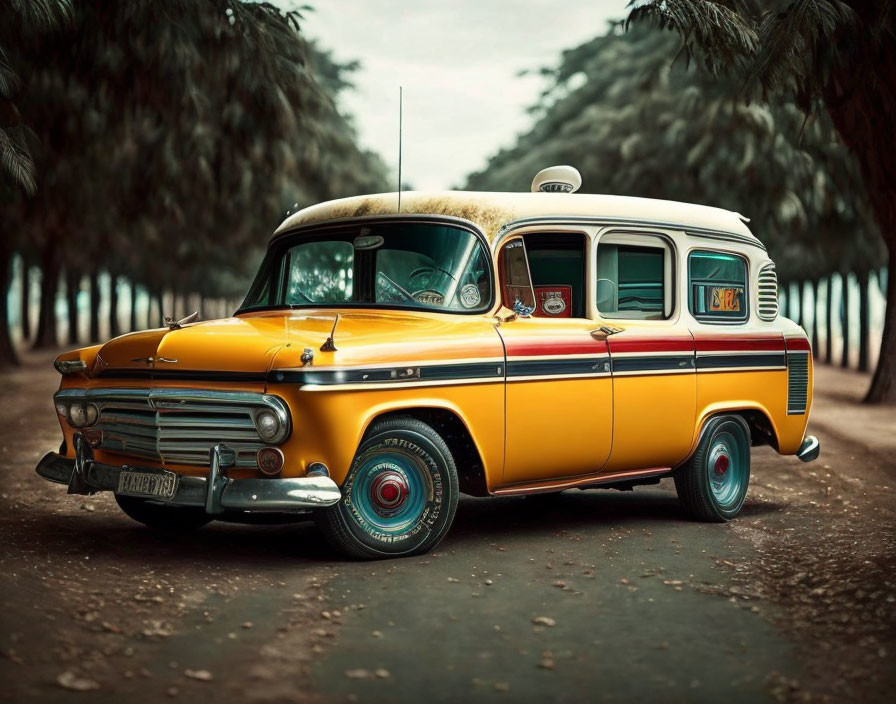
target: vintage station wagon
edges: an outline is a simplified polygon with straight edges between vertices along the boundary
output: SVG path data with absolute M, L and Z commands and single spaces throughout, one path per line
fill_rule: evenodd
M 182 531 L 214 520 L 252 520 L 262 513 L 289 516 L 311 512 L 328 539 L 343 552 L 359 559 L 411 555 L 429 551 L 444 537 L 452 522 L 460 493 L 504 496 L 597 487 L 629 488 L 673 477 L 684 511 L 700 521 L 727 521 L 740 512 L 749 483 L 751 446 L 763 444 L 808 462 L 819 455 L 818 441 L 805 433 L 812 396 L 812 359 L 804 330 L 778 313 L 775 266 L 738 213 L 676 202 L 572 193 L 581 181 L 571 167 L 553 167 L 538 174 L 531 193 L 393 193 L 337 200 L 300 210 L 281 224 L 243 304 L 230 319 L 190 323 L 181 321 L 61 355 L 55 363 L 63 379 L 54 399 L 64 437 L 60 452 L 45 455 L 36 472 L 76 494 L 112 491 L 125 514 L 153 528 Z

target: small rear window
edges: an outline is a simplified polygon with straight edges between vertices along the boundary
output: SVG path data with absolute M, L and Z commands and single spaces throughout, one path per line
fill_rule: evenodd
M 746 290 L 747 268 L 745 260 L 739 256 L 714 252 L 692 252 L 689 257 L 690 310 L 693 316 L 699 320 L 707 322 L 738 322 L 746 320 L 748 315 Z

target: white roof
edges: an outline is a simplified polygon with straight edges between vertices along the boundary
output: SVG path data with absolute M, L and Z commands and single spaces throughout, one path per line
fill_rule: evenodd
M 450 191 L 440 192 L 409 192 L 401 192 L 401 214 L 447 215 L 473 221 L 491 241 L 509 223 L 527 218 L 572 219 L 590 218 L 594 220 L 640 222 L 729 233 L 755 239 L 740 214 L 723 209 L 681 202 L 633 197 L 571 193 L 517 193 Z M 385 216 L 398 214 L 398 194 L 393 192 L 347 198 L 325 202 L 305 208 L 288 217 L 276 231 L 275 235 L 303 224 L 367 216 Z

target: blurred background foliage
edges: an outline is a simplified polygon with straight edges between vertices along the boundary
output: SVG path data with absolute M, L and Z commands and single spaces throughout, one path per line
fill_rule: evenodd
M 299 13 L 248 0 L 0 0 L 0 285 L 8 289 L 11 258 L 20 257 L 26 272 L 40 270 L 40 310 L 35 331 L 21 314 L 22 336 L 37 346 L 57 345 L 57 301 L 60 285 L 66 299 L 68 342 L 78 344 L 78 291 L 88 282 L 89 339 L 100 339 L 100 281 L 110 280 L 107 332 L 119 333 L 118 281 L 130 284 L 130 330 L 145 326 L 136 317 L 137 287 L 151 296 L 160 314 L 165 291 L 171 312 L 186 313 L 185 295 L 234 299 L 244 292 L 264 241 L 286 210 L 325 199 L 387 189 L 387 170 L 379 157 L 359 148 L 350 119 L 335 107 L 339 92 L 349 88 L 357 62 L 341 63 L 302 36 Z M 634 0 L 627 20 L 613 23 L 596 38 L 564 52 L 557 65 L 541 69 L 546 89 L 531 108 L 532 128 L 467 179 L 467 189 L 527 191 L 532 175 L 549 164 L 571 163 L 581 170 L 586 191 L 682 200 L 743 212 L 776 261 L 790 315 L 810 329 L 818 351 L 818 310 L 827 317 L 825 358 L 831 362 L 832 311 L 838 308 L 844 337 L 850 332 L 848 291 L 859 292 L 858 368 L 868 368 L 868 294 L 870 281 L 888 296 L 881 349 L 869 400 L 896 402 L 896 289 L 893 266 L 883 267 L 896 256 L 896 90 L 896 12 L 892 0 Z M 0 309 L 0 363 L 14 359 L 6 297 Z M 23 312 L 30 309 L 28 275 L 20 295 Z M 843 339 L 843 365 L 850 345 Z
M 386 167 L 376 155 L 359 149 L 350 120 L 336 109 L 336 94 L 350 85 L 353 64 L 341 65 L 301 35 L 299 13 L 268 4 L 230 0 L 161 0 L 111 3 L 98 0 L 1 0 L 0 7 L 0 217 L 3 291 L 7 291 L 10 257 L 15 253 L 41 272 L 41 311 L 33 338 L 35 346 L 57 345 L 55 302 L 60 280 L 66 288 L 70 318 L 79 314 L 74 299 L 85 276 L 90 280 L 91 316 L 99 315 L 99 272 L 108 272 L 114 285 L 120 276 L 159 299 L 163 291 L 231 297 L 243 294 L 268 235 L 289 207 L 385 188 Z M 99 339 L 99 320 L 90 321 L 90 339 Z M 2 335 L 6 359 L 13 357 L 8 334 Z M 118 335 L 118 316 L 111 313 L 108 330 Z M 132 312 L 131 328 L 143 327 Z M 76 320 L 67 329 L 75 336 L 79 327 Z M 22 305 L 29 306 L 27 285 Z
M 776 3 L 753 0 L 634 0 L 627 21 L 612 23 L 605 34 L 563 53 L 558 66 L 541 69 L 548 86 L 532 109 L 534 126 L 467 179 L 468 189 L 526 190 L 530 176 L 548 163 L 571 163 L 581 170 L 586 191 L 670 199 L 723 207 L 746 215 L 777 265 L 791 316 L 811 331 L 818 351 L 817 301 L 823 288 L 827 359 L 831 361 L 832 310 L 839 308 L 844 319 L 850 311 L 848 276 L 855 276 L 859 301 L 858 369 L 869 369 L 869 285 L 873 276 L 888 298 L 877 368 L 867 400 L 896 402 L 896 286 L 893 266 L 883 267 L 896 256 L 896 164 L 892 136 L 896 127 L 896 14 L 893 0 L 797 0 Z M 810 319 L 804 319 L 803 295 L 810 290 Z M 847 364 L 849 340 L 844 339 L 842 363 Z M 833 298 L 835 273 L 842 301 Z M 841 321 L 845 339 L 851 325 Z

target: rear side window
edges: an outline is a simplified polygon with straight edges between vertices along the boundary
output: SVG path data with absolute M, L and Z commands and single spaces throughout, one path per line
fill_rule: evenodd
M 691 313 L 696 319 L 706 322 L 741 322 L 748 318 L 746 289 L 747 267 L 745 260 L 739 256 L 714 252 L 698 252 L 689 254 L 689 305 Z
M 670 251 L 655 238 L 639 237 L 639 241 L 656 241 L 658 246 L 644 246 L 604 240 L 599 243 L 597 254 L 596 304 L 599 312 L 603 317 L 627 319 L 658 320 L 670 317 L 672 307 L 670 277 Z

